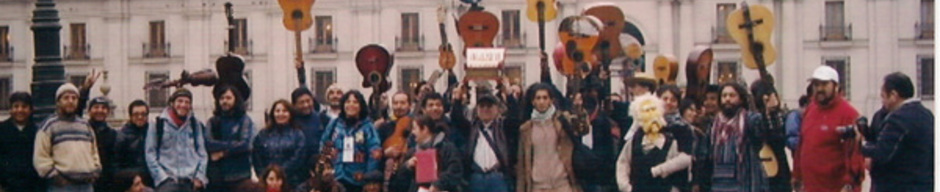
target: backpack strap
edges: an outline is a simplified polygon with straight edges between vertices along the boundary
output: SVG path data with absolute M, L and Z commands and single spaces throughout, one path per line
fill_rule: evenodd
M 160 150 L 162 147 L 163 139 L 162 139 L 164 132 L 164 122 L 160 117 L 156 117 L 155 119 L 156 123 L 156 128 L 155 126 L 156 132 L 156 137 L 155 137 L 157 145 L 156 146 L 156 155 L 158 160 L 159 160 L 160 154 Z

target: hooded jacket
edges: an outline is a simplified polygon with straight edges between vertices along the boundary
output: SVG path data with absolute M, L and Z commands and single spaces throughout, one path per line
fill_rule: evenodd
M 171 119 L 170 114 L 174 109 L 166 108 L 157 118 L 155 123 L 150 125 L 148 129 L 145 145 L 146 161 L 150 172 L 154 180 L 154 184 L 158 186 L 165 181 L 171 178 L 199 179 L 203 184 L 208 184 L 209 182 L 206 176 L 206 171 L 208 159 L 204 142 L 204 125 L 196 120 L 192 113 L 180 118 L 184 118 L 182 124 L 178 125 Z M 163 129 L 162 137 L 158 137 L 157 129 Z M 162 123 L 162 127 L 157 126 Z

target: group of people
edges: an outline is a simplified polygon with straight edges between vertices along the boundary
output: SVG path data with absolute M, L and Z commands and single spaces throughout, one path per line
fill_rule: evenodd
M 421 84 L 412 92 L 391 93 L 386 102 L 371 103 L 358 91 L 329 86 L 322 106 L 308 88 L 295 88 L 289 100 L 276 100 L 268 109 L 263 124 L 256 124 L 245 112 L 246 91 L 230 85 L 212 89 L 216 108 L 205 122 L 192 113 L 193 94 L 180 87 L 171 94 L 168 105 L 154 120 L 149 120 L 150 108 L 142 99 L 128 104 L 129 121 L 117 130 L 107 124 L 113 105 L 107 97 L 87 98 L 93 79 L 80 87 L 64 83 L 55 93 L 56 113 L 41 122 L 33 122 L 31 94 L 19 91 L 10 95 L 10 117 L 0 125 L 0 184 L 2 191 L 368 191 L 572 192 L 580 191 L 860 191 L 866 170 L 870 171 L 873 191 L 930 191 L 933 187 L 933 114 L 916 99 L 910 77 L 900 73 L 887 74 L 880 89 L 883 108 L 873 115 L 871 123 L 857 123 L 860 115 L 841 95 L 838 73 L 828 66 L 817 67 L 797 110 L 785 108 L 772 84 L 758 79 L 748 87 L 741 83 L 711 84 L 699 98 L 674 85 L 661 85 L 650 75 L 641 73 L 625 81 L 631 93 L 625 96 L 603 94 L 601 86 L 589 83 L 563 94 L 550 82 L 538 82 L 523 91 L 521 86 L 500 83 L 496 88 L 451 86 L 441 95 L 431 85 Z M 428 172 L 419 167 L 435 162 L 432 180 L 417 177 Z M 421 162 L 422 153 L 433 151 L 433 162 Z

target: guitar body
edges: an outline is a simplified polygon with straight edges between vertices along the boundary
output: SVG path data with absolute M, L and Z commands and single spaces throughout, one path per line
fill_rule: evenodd
M 775 62 L 776 56 L 776 51 L 772 43 L 771 38 L 775 24 L 773 13 L 766 7 L 759 5 L 748 6 L 750 20 L 745 19 L 744 9 L 739 9 L 734 11 L 727 16 L 727 29 L 732 38 L 742 47 L 741 52 L 745 66 L 751 69 L 758 69 L 761 67 L 754 54 L 760 54 L 763 59 L 763 67 L 771 65 Z M 749 21 L 757 23 L 753 28 L 752 33 L 746 28 L 742 28 L 741 25 Z M 762 52 L 755 53 L 751 47 L 755 45 L 761 45 Z M 748 33 L 753 34 L 753 44 L 748 39 Z
M 767 144 L 765 142 L 759 152 L 759 157 L 761 161 L 763 168 L 764 166 L 765 173 L 768 177 L 772 177 L 776 176 L 779 171 L 779 165 L 777 162 L 778 160 L 774 154 L 773 149 Z
M 601 28 L 600 20 L 592 16 L 570 16 L 561 21 L 558 34 L 559 38 L 564 45 L 566 55 L 563 59 L 561 72 L 566 75 L 575 75 L 580 73 L 583 76 L 594 68 L 598 65 L 597 58 L 594 54 L 594 49 L 600 39 L 598 35 Z
M 230 43 L 226 54 L 217 59 L 216 64 L 216 71 L 218 75 L 218 80 L 213 88 L 213 95 L 221 95 L 220 91 L 222 91 L 225 86 L 232 86 L 236 88 L 243 99 L 247 99 L 250 98 L 251 90 L 247 82 L 244 78 L 244 73 L 245 63 L 241 57 L 233 54 L 234 48 L 233 44 Z M 229 34 L 229 42 L 235 42 L 234 31 L 235 33 L 232 5 L 231 3 L 224 3 L 225 11 L 228 24 Z M 183 75 L 185 80 L 187 75 Z
M 471 10 L 460 16 L 457 25 L 459 34 L 464 42 L 466 47 L 493 47 L 493 41 L 499 31 L 499 21 L 495 15 L 486 11 L 480 10 Z
M 376 44 L 370 44 L 359 49 L 356 54 L 356 65 L 363 78 L 362 86 L 366 88 L 374 86 L 380 86 L 386 83 L 388 74 L 393 64 L 393 60 L 392 56 L 388 50 L 381 46 Z
M 549 21 L 555 19 L 557 16 L 557 9 L 556 5 L 555 0 L 527 0 L 527 8 L 526 12 L 528 20 L 535 22 L 539 22 L 539 10 L 540 2 L 543 7 L 542 20 L 540 21 Z
M 454 54 L 452 45 L 448 41 L 446 30 L 446 26 L 444 22 L 445 21 L 446 9 L 442 4 L 438 11 L 438 15 L 439 27 L 442 43 L 439 47 L 439 63 L 440 67 L 446 70 L 451 70 L 455 66 L 456 62 L 455 54 Z
M 285 28 L 291 31 L 303 31 L 310 28 L 313 24 L 313 20 L 311 16 L 311 8 L 315 1 L 313 0 L 278 0 L 278 2 L 281 7 L 283 11 L 283 23 Z
M 584 14 L 593 16 L 599 19 L 602 23 L 603 27 L 599 34 L 601 41 L 597 46 L 603 46 L 606 42 L 608 49 L 608 56 L 611 58 L 617 58 L 625 55 L 623 48 L 620 41 L 620 34 L 625 25 L 625 17 L 622 11 L 614 5 L 602 4 L 600 5 L 593 6 L 584 11 Z
M 711 67 L 713 59 L 713 53 L 710 47 L 704 46 L 696 46 L 690 53 L 687 58 L 686 65 L 687 90 L 687 94 L 698 101 L 704 99 L 704 93 L 707 86 L 710 81 Z
M 655 58 L 654 63 L 653 69 L 654 75 L 660 84 L 675 84 L 678 75 L 679 67 L 678 62 L 674 56 L 670 55 L 660 55 Z

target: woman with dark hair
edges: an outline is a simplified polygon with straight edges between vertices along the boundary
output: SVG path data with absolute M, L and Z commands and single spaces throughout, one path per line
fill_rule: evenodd
M 445 135 L 444 131 L 448 129 L 446 122 L 439 120 L 435 120 L 428 116 L 420 115 L 413 120 L 411 132 L 414 137 L 417 146 L 412 146 L 405 156 L 406 161 L 399 166 L 397 175 L 409 177 L 411 184 L 408 191 L 418 191 L 419 188 L 432 191 L 462 191 L 460 188 L 462 184 L 463 166 L 460 153 L 458 149 Z M 415 155 L 417 151 L 434 149 L 436 153 L 437 163 L 438 180 L 430 183 L 416 183 L 414 179 L 415 177 L 417 162 Z
M 524 192 L 555 192 L 582 191 L 576 179 L 572 165 L 572 155 L 574 146 L 560 120 L 560 112 L 556 112 L 556 101 L 563 97 L 554 93 L 558 93 L 551 84 L 543 83 L 538 83 L 531 86 L 526 93 L 526 109 L 532 109 L 530 119 L 520 127 L 520 142 L 517 167 L 517 191 Z
M 295 124 L 292 117 L 294 113 L 290 110 L 291 104 L 287 101 L 282 99 L 275 101 L 266 117 L 268 119 L 266 127 L 258 133 L 252 145 L 253 149 L 252 159 L 253 167 L 257 175 L 263 175 L 267 167 L 273 165 L 277 165 L 283 168 L 286 177 L 281 177 L 286 181 L 285 184 L 288 188 L 292 188 L 303 181 L 304 167 L 304 155 L 305 137 L 302 131 Z
M 267 166 L 260 178 L 261 184 L 264 188 L 266 192 L 290 192 L 288 185 L 285 184 L 285 179 L 286 175 L 284 171 L 281 167 L 275 164 Z
M 333 165 L 335 170 L 334 177 L 349 191 L 355 192 L 360 191 L 374 180 L 383 178 L 378 168 L 382 153 L 379 137 L 369 116 L 368 107 L 363 95 L 359 92 L 353 90 L 344 94 L 340 101 L 341 109 L 340 116 L 329 123 L 321 139 L 322 152 L 334 154 Z

